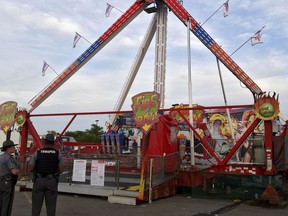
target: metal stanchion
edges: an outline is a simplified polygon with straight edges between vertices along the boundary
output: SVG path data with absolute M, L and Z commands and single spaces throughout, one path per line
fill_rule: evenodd
M 152 196 L 153 180 L 153 173 L 154 159 L 150 159 L 150 168 L 149 183 L 149 203 L 152 203 Z

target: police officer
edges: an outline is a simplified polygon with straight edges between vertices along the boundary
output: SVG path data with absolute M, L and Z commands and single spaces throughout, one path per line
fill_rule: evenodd
M 12 211 L 13 200 L 14 200 L 15 185 L 17 181 L 18 177 L 19 170 L 17 169 L 17 165 L 12 155 L 14 153 L 16 153 L 16 151 L 14 142 L 10 140 L 6 140 L 3 144 L 1 151 L 5 153 L 0 155 L 0 210 L 1 216 L 10 216 Z
M 58 181 L 59 175 L 63 170 L 63 166 L 64 164 L 63 159 L 59 151 L 53 148 L 54 140 L 54 135 L 50 134 L 47 134 L 44 140 L 45 144 L 44 148 L 37 151 L 32 157 L 29 164 L 30 171 L 33 171 L 34 175 L 34 183 L 32 191 L 32 216 L 39 216 L 40 214 L 44 199 L 45 197 L 46 212 L 48 216 L 55 216 L 56 212 L 56 208 L 58 187 Z

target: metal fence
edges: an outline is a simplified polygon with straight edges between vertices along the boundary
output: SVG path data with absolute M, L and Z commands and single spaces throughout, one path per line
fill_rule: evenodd
M 148 156 L 145 164 L 146 168 L 145 177 L 146 175 L 145 184 L 145 189 L 147 189 L 150 187 L 154 187 L 163 183 L 166 181 L 171 180 L 169 179 L 174 178 L 179 174 L 180 168 L 180 157 L 178 152 L 176 152 L 171 154 L 160 156 Z
M 103 173 L 99 173 L 104 179 L 104 186 L 115 187 L 128 187 L 134 185 L 139 185 L 140 177 L 141 155 L 137 154 L 138 150 L 137 147 L 133 147 L 136 149 L 132 149 L 130 153 L 120 154 L 119 155 L 117 151 L 113 151 L 109 154 L 101 153 L 91 154 L 87 154 L 75 153 L 65 158 L 65 172 L 61 174 L 60 182 L 74 184 L 85 184 L 89 185 L 92 184 L 91 178 L 93 170 L 92 165 L 93 161 L 99 161 L 104 164 Z M 85 178 L 85 182 L 81 181 L 77 181 L 73 180 L 73 174 L 75 177 L 75 161 L 84 160 L 86 163 Z

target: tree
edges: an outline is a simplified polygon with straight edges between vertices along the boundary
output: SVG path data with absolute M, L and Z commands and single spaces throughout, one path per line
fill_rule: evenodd
M 76 141 L 81 142 L 93 142 L 100 143 L 101 141 L 101 135 L 104 133 L 103 128 L 103 127 L 98 126 L 97 122 L 96 120 L 96 124 L 92 124 L 90 129 L 86 129 L 85 131 L 69 131 L 65 132 L 64 136 L 69 136 L 73 137 Z
M 54 130 L 49 130 L 48 129 L 47 134 L 54 134 L 52 135 L 57 136 L 58 133 Z

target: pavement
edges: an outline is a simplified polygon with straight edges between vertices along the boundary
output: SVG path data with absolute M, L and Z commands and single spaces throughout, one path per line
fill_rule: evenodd
M 191 198 L 190 196 L 178 194 L 174 196 L 154 201 L 151 203 L 140 203 L 135 206 L 120 204 L 113 204 L 108 202 L 106 197 L 79 195 L 68 193 L 58 193 L 57 216 L 69 216 L 73 215 L 78 216 L 96 216 L 108 215 L 127 216 L 135 215 L 139 216 L 194 216 L 221 215 L 226 216 L 230 215 L 237 216 L 261 216 L 275 216 L 273 215 L 282 216 L 288 216 L 288 207 L 284 206 L 262 206 L 252 205 L 246 202 L 235 204 L 234 200 L 223 200 L 209 199 Z M 31 216 L 31 207 L 32 203 L 31 198 L 31 190 L 27 190 L 25 191 L 16 191 L 15 194 L 12 216 Z M 46 216 L 45 206 L 43 206 L 41 216 Z

